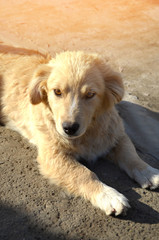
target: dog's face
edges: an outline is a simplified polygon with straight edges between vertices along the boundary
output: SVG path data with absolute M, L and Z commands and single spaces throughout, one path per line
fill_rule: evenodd
M 56 56 L 56 58 L 51 60 L 48 65 L 43 65 L 36 71 L 33 82 L 31 86 L 30 97 L 32 104 L 36 104 L 43 102 L 48 105 L 52 114 L 56 125 L 56 129 L 63 137 L 71 139 L 79 137 L 85 133 L 92 123 L 101 112 L 111 108 L 113 105 L 121 100 L 123 95 L 123 87 L 121 79 L 119 75 L 113 72 L 110 69 L 98 55 L 94 54 L 86 54 L 82 52 L 65 52 Z

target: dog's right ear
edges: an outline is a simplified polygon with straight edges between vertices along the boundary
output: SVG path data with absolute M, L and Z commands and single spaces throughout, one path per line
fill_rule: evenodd
M 95 62 L 97 65 L 103 77 L 104 83 L 105 84 L 104 99 L 103 104 L 104 102 L 104 107 L 108 109 L 109 108 L 113 107 L 113 106 L 121 101 L 124 95 L 124 88 L 122 79 L 119 73 L 113 71 L 107 64 L 104 59 L 100 57 L 101 56 L 95 54 L 94 56 Z
M 35 105 L 40 103 L 42 102 L 46 102 L 47 100 L 47 80 L 51 72 L 51 67 L 45 64 L 41 64 L 35 72 L 32 80 L 30 86 L 30 93 L 29 91 L 30 99 L 31 103 Z

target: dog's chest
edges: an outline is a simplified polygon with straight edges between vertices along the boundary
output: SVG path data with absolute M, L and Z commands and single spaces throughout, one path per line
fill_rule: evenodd
M 105 137 L 97 140 L 96 139 L 92 139 L 92 141 L 88 143 L 89 142 L 82 143 L 78 145 L 78 151 L 75 153 L 77 161 L 78 160 L 83 159 L 87 162 L 95 162 L 98 158 L 103 156 L 107 154 L 114 145 L 114 142 L 116 141 L 112 141 L 112 138 L 111 141 Z

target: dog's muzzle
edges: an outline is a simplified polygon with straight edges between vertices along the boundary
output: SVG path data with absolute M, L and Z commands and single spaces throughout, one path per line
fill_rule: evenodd
M 77 132 L 79 128 L 80 125 L 76 122 L 73 123 L 69 122 L 64 122 L 62 125 L 64 132 L 69 136 L 74 136 Z

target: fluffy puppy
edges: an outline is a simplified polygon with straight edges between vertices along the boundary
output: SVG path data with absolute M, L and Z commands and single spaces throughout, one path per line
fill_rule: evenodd
M 106 156 L 118 164 L 131 178 L 136 180 L 143 188 L 156 189 L 159 185 L 159 170 L 153 168 L 141 160 L 137 154 L 133 145 L 124 130 L 123 124 L 114 106 L 117 103 L 122 99 L 124 92 L 122 80 L 119 74 L 113 72 L 99 55 L 95 54 L 89 54 L 82 52 L 63 52 L 52 59 L 37 54 L 29 56 L 14 54 L 1 54 L 0 59 L 1 111 L 1 117 L 4 123 L 9 127 L 20 132 L 24 136 L 37 146 L 38 150 L 38 160 L 40 171 L 43 176 L 47 178 L 52 182 L 66 189 L 77 196 L 81 196 L 88 200 L 95 206 L 101 209 L 108 215 L 114 214 L 118 215 L 126 211 L 129 207 L 129 203 L 125 196 L 114 189 L 101 182 L 95 174 L 78 162 L 82 158 L 89 162 L 95 161 L 102 156 Z

